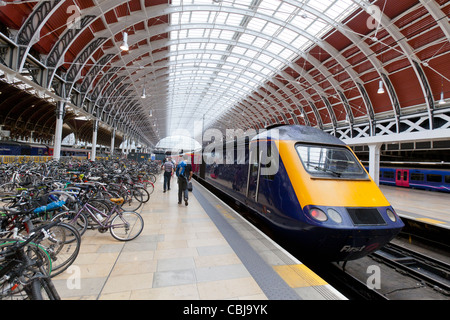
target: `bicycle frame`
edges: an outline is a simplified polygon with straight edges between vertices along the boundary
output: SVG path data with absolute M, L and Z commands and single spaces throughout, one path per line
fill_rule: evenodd
M 113 228 L 121 225 L 116 225 L 108 224 L 109 221 L 115 212 L 116 213 L 120 216 L 121 216 L 121 210 L 116 209 L 121 207 L 116 204 L 114 204 L 114 205 L 110 212 L 107 214 L 104 213 L 93 206 L 86 202 L 81 208 L 78 212 L 73 219 L 74 220 L 76 221 L 83 210 L 87 210 L 87 211 L 92 218 L 99 224 L 101 228 Z M 106 220 L 101 221 L 97 218 L 96 214 L 100 214 L 101 216 L 106 217 Z M 90 211 L 93 210 L 94 212 Z

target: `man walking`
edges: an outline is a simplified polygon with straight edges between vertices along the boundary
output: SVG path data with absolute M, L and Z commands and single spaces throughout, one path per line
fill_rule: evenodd
M 192 176 L 192 168 L 191 164 L 187 162 L 188 156 L 184 155 L 182 161 L 177 165 L 176 170 L 176 174 L 178 178 L 178 204 L 181 204 L 183 193 L 184 195 L 184 199 L 186 207 L 188 204 L 188 182 L 191 180 Z
M 171 163 L 170 158 L 167 158 L 163 165 L 164 173 L 164 179 L 163 192 L 166 192 L 166 190 L 170 190 L 170 181 L 174 171 L 174 166 L 172 162 Z

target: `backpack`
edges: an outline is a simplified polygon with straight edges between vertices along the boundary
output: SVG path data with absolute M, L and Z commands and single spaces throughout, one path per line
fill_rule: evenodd
M 177 176 L 179 177 L 183 177 L 187 179 L 189 178 L 190 172 L 193 169 L 188 170 L 189 167 L 190 169 L 190 165 L 185 162 L 187 161 L 183 161 L 179 163 L 177 167 Z
M 177 173 L 177 177 L 185 177 L 185 173 L 187 165 L 185 161 L 182 161 L 178 164 L 176 172 Z

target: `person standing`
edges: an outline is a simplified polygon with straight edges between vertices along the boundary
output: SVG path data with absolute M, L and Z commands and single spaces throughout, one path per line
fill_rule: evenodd
M 174 166 L 172 162 L 171 163 L 170 158 L 167 158 L 163 165 L 164 173 L 164 179 L 163 192 L 166 192 L 166 190 L 170 190 L 170 181 L 174 171 Z
M 177 165 L 176 170 L 176 174 L 178 178 L 178 204 L 181 204 L 183 195 L 184 195 L 184 199 L 186 207 L 188 204 L 188 182 L 191 180 L 192 176 L 192 168 L 191 164 L 187 162 L 187 157 L 185 154 L 182 161 Z

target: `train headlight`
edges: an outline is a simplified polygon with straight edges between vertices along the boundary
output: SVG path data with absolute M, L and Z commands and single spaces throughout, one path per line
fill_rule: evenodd
M 389 209 L 386 210 L 387 214 L 391 221 L 395 222 L 397 219 L 395 214 L 393 210 Z
M 318 221 L 323 222 L 327 220 L 328 218 L 326 214 L 321 210 L 316 208 L 314 208 L 310 210 L 310 213 L 311 217 Z
M 334 209 L 330 208 L 327 210 L 327 214 L 330 219 L 339 224 L 343 222 L 341 215 Z

